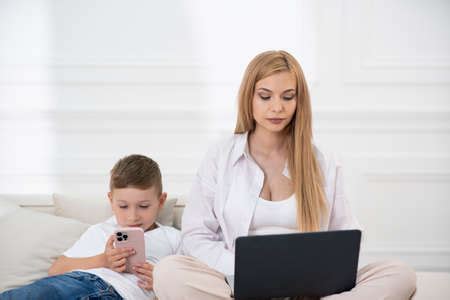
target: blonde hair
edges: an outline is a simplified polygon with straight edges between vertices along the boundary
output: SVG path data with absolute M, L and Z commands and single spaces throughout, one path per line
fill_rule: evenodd
M 309 92 L 303 72 L 297 60 L 291 55 L 285 51 L 267 51 L 256 56 L 248 65 L 241 84 L 238 96 L 238 116 L 235 130 L 236 134 L 251 132 L 255 129 L 255 121 L 253 117 L 252 104 L 256 83 L 260 80 L 276 73 L 288 71 L 296 77 L 297 104 L 296 111 L 290 123 L 286 128 L 289 172 L 294 186 L 294 191 L 297 202 L 297 222 L 299 231 L 319 231 L 321 222 L 328 209 L 323 186 L 323 177 L 313 149 L 312 140 L 312 116 Z

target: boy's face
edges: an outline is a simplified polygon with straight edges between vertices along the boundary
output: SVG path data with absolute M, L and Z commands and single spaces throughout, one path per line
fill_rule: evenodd
M 117 188 L 108 193 L 112 209 L 118 223 L 122 227 L 140 227 L 145 231 L 150 230 L 155 221 L 158 213 L 166 200 L 167 194 L 163 192 L 159 197 L 154 187 L 149 188 L 144 190 L 132 187 L 127 187 L 125 188 Z

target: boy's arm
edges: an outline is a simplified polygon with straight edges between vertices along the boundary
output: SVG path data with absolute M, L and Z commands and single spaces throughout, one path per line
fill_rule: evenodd
M 126 268 L 126 261 L 127 257 L 133 254 L 134 250 L 130 248 L 114 248 L 113 244 L 115 239 L 114 235 L 111 235 L 106 244 L 104 252 L 90 257 L 69 257 L 62 255 L 53 263 L 48 272 L 50 276 L 62 274 L 77 269 L 88 269 L 104 267 L 117 272 L 123 272 Z
M 77 258 L 67 257 L 63 255 L 57 258 L 57 259 L 52 265 L 48 271 L 48 275 L 51 276 L 62 274 L 71 271 L 75 269 L 90 269 L 95 268 L 106 267 L 106 258 L 105 253 L 101 253 L 101 254 L 90 257 L 81 258 Z

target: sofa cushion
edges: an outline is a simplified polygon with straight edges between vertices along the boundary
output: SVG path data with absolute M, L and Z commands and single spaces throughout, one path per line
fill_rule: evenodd
M 1 218 L 12 213 L 16 210 L 20 208 L 19 206 L 4 199 L 0 198 L 0 218 Z
M 55 207 L 55 215 L 63 217 L 76 219 L 86 223 L 93 224 L 105 221 L 107 219 L 112 216 L 112 212 L 109 200 L 105 195 L 97 195 L 99 196 L 92 195 L 84 196 L 80 195 L 76 196 L 69 196 L 55 193 L 57 194 L 53 194 L 53 199 Z M 158 216 L 157 221 L 164 225 L 173 226 L 174 222 L 174 209 L 177 199 L 175 198 L 168 198 Z
M 44 213 L 22 208 L 17 208 L 11 212 L 0 217 L 0 228 L 2 228 L 2 247 L 0 247 L 0 291 L 17 287 L 30 283 L 40 278 L 47 276 L 47 271 L 56 258 L 59 256 L 75 242 L 88 227 L 89 225 L 76 220 L 59 217 Z
M 412 298 L 412 300 L 417 300 L 440 299 L 450 299 L 450 273 L 446 272 L 417 272 L 417 289 L 415 294 Z

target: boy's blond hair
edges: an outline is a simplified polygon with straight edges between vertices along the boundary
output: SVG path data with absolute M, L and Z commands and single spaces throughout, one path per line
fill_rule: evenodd
M 110 172 L 110 192 L 114 189 L 132 187 L 140 189 L 146 189 L 154 187 L 159 196 L 162 192 L 162 184 L 161 173 L 158 164 L 152 159 L 142 155 L 134 154 L 133 155 L 125 156 L 116 163 Z

